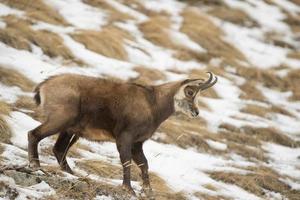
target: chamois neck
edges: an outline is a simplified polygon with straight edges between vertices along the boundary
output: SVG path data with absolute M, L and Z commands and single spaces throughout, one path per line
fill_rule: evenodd
M 172 82 L 170 83 L 163 84 L 161 85 L 155 86 L 156 104 L 156 108 L 157 108 L 155 112 L 157 121 L 158 125 L 159 124 L 166 120 L 169 116 L 173 114 L 175 110 L 174 107 L 174 97 L 180 86 L 180 82 Z

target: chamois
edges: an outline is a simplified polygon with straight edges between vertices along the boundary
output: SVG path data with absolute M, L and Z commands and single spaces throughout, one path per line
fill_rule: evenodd
M 176 111 L 180 111 L 192 117 L 196 117 L 199 113 L 196 101 L 199 92 L 212 86 L 217 82 L 217 78 L 210 71 L 208 80 L 198 79 L 188 79 L 181 81 L 176 81 L 154 86 L 146 86 L 133 83 L 119 83 L 104 79 L 74 74 L 65 74 L 53 76 L 39 84 L 35 90 L 35 100 L 44 118 L 42 124 L 28 133 L 28 155 L 30 167 L 36 168 L 40 166 L 38 155 L 38 143 L 44 138 L 59 133 L 59 136 L 54 146 L 53 151 L 62 170 L 73 173 L 66 160 L 66 154 L 69 148 L 81 137 L 95 141 L 106 141 L 110 140 L 115 141 L 123 168 L 123 187 L 132 194 L 134 194 L 130 181 L 130 168 L 132 159 L 138 165 L 142 173 L 143 187 L 146 191 L 151 191 L 150 183 L 148 173 L 148 163 L 143 151 L 143 143 L 152 136 L 161 123 Z

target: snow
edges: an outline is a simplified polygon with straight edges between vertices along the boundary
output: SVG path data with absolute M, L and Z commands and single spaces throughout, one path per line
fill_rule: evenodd
M 13 103 L 18 99 L 18 95 L 19 96 L 25 95 L 28 96 L 28 93 L 22 91 L 19 87 L 13 86 L 8 86 L 1 83 L 0 84 L 0 100 L 6 101 L 8 103 Z
M 80 0 L 65 0 L 63 1 L 44 1 L 48 4 L 54 8 L 70 23 L 74 26 L 78 28 L 85 29 L 100 29 L 100 27 L 106 24 L 106 15 L 104 11 L 98 8 L 90 6 L 84 3 Z
M 120 11 L 121 12 L 129 14 L 131 16 L 132 16 L 137 19 L 137 22 L 142 22 L 148 19 L 149 18 L 145 15 L 130 8 L 129 7 L 122 4 L 115 0 L 105 0 L 105 1 L 116 9 Z
M 264 1 L 250 0 L 243 1 L 229 0 L 225 0 L 225 3 L 234 8 L 236 8 L 240 9 L 244 11 L 252 18 L 258 22 L 263 30 L 269 30 L 284 31 L 282 32 L 289 30 L 289 27 L 284 23 L 282 21 L 285 17 L 285 16 L 279 8 L 273 5 L 268 4 Z
M 25 12 L 12 8 L 7 6 L 1 3 L 0 4 L 0 16 L 13 15 L 18 15 L 16 16 L 22 17 L 24 13 Z
M 109 15 L 103 10 L 89 5 L 80 0 L 65 0 L 61 1 L 44 1 L 59 12 L 69 24 L 66 26 L 56 25 L 34 20 L 32 27 L 35 30 L 47 30 L 58 34 L 63 39 L 64 45 L 70 49 L 74 56 L 83 61 L 86 66 L 78 66 L 74 64 L 65 64 L 63 58 L 51 58 L 44 54 L 40 47 L 31 44 L 32 51 L 19 50 L 0 43 L 0 66 L 14 69 L 37 83 L 52 75 L 64 73 L 74 73 L 100 77 L 113 76 L 126 80 L 139 75 L 133 70 L 137 65 L 153 69 L 158 69 L 166 75 L 167 82 L 187 78 L 186 72 L 192 69 L 207 69 L 207 65 L 212 66 L 217 69 L 222 67 L 224 58 L 212 58 L 209 63 L 201 63 L 195 60 L 183 61 L 174 58 L 174 50 L 161 47 L 148 41 L 137 27 L 139 23 L 146 21 L 149 17 L 117 0 L 105 1 L 118 10 L 131 15 L 133 19 L 122 22 L 114 22 L 115 25 L 131 33 L 136 38 L 132 41 L 126 41 L 124 45 L 129 57 L 128 61 L 118 60 L 101 55 L 88 49 L 82 44 L 74 40 L 70 35 L 80 29 L 93 30 L 99 30 L 106 25 Z M 200 152 L 195 148 L 184 149 L 174 145 L 163 144 L 152 140 L 147 141 L 144 146 L 144 151 L 149 162 L 150 170 L 160 176 L 174 192 L 181 192 L 189 199 L 197 199 L 194 192 L 201 192 L 215 196 L 221 195 L 230 199 L 252 200 L 261 199 L 237 186 L 214 180 L 209 176 L 209 172 L 223 171 L 244 174 L 250 173 L 244 168 L 261 164 L 275 170 L 284 176 L 280 180 L 289 185 L 294 189 L 299 190 L 300 186 L 299 158 L 300 154 L 300 148 L 292 148 L 272 143 L 263 143 L 263 150 L 269 159 L 267 163 L 250 161 L 245 157 L 231 152 L 225 140 L 221 142 L 209 139 L 205 139 L 206 143 L 212 148 L 222 151 L 225 155 L 215 155 L 204 152 Z M 256 84 L 258 88 L 266 98 L 265 102 L 239 99 L 242 92 L 238 87 L 248 81 L 243 77 L 238 76 L 235 66 L 227 65 L 225 69 L 226 73 L 218 76 L 219 82 L 213 87 L 219 98 L 200 97 L 209 109 L 200 111 L 200 116 L 204 118 L 207 123 L 208 130 L 215 134 L 219 134 L 219 124 L 228 123 L 237 127 L 248 125 L 255 127 L 271 127 L 278 130 L 295 141 L 300 141 L 300 101 L 289 101 L 292 91 L 279 91 Z M 220 20 L 212 17 L 213 22 L 225 32 L 223 39 L 233 45 L 243 53 L 247 60 L 238 62 L 245 67 L 255 66 L 259 68 L 266 69 L 287 64 L 287 69 L 275 71 L 283 78 L 292 69 L 299 69 L 300 61 L 296 59 L 287 58 L 287 54 L 291 52 L 291 49 L 279 47 L 267 41 L 266 34 L 272 32 L 282 40 L 298 49 L 300 45 L 294 40 L 295 36 L 284 21 L 286 17 L 285 11 L 295 16 L 299 15 L 300 7 L 287 0 L 273 0 L 274 4 L 268 4 L 264 1 L 250 0 L 241 1 L 231 0 L 224 0 L 227 5 L 244 11 L 260 25 L 256 27 L 244 27 Z M 41 123 L 22 113 L 28 110 L 12 111 L 9 116 L 4 117 L 12 131 L 11 144 L 0 143 L 4 150 L 1 155 L 1 164 L 17 166 L 24 166 L 28 164 L 27 153 L 27 133 Z M 80 138 L 79 145 L 87 146 L 88 149 L 78 148 L 79 158 L 68 157 L 68 162 L 77 175 L 64 174 L 66 179 L 72 179 L 86 176 L 96 181 L 109 183 L 117 186 L 121 184 L 122 180 L 104 178 L 94 174 L 89 174 L 76 166 L 76 162 L 83 162 L 87 160 L 100 160 L 121 167 L 118 152 L 114 143 L 109 142 L 97 143 Z M 205 53 L 206 49 L 193 41 L 185 34 L 179 31 L 183 19 L 180 14 L 187 5 L 183 2 L 172 0 L 149 0 L 139 2 L 147 9 L 157 13 L 162 12 L 168 13 L 171 20 L 171 28 L 167 30 L 170 37 L 175 44 L 199 53 Z M 15 184 L 13 179 L 0 174 L 0 181 L 7 183 L 21 193 L 19 199 L 39 199 L 56 193 L 45 181 L 29 187 L 22 187 Z M 264 118 L 241 112 L 241 109 L 248 105 L 258 105 L 269 108 L 272 104 L 284 108 L 294 116 L 283 115 L 278 113 L 269 113 L 268 117 Z M 0 99 L 11 104 L 15 103 L 20 95 L 32 96 L 32 93 L 24 92 L 20 88 L 0 83 Z M 55 156 L 43 152 L 54 146 L 54 139 L 47 138 L 38 145 L 42 153 L 40 157 L 42 166 L 58 166 Z M 0 16 L 5 16 L 11 14 L 26 18 L 25 12 L 0 4 Z M 282 199 L 281 194 L 266 190 L 264 198 L 273 199 Z M 163 140 L 167 138 L 167 134 L 158 132 L 154 135 L 153 140 Z M 141 192 L 141 182 L 133 182 L 135 192 Z M 96 196 L 95 200 L 110 200 L 111 196 Z M 206 189 L 205 184 L 213 185 L 217 191 Z M 0 28 L 5 28 L 6 24 L 0 20 Z M 166 82 L 157 80 L 156 84 Z M 178 71 L 184 73 L 176 73 L 171 71 Z M 199 13 L 205 11 L 198 9 Z
M 20 112 L 11 112 L 9 117 L 8 115 L 6 119 L 6 120 L 9 125 L 10 126 L 13 133 L 13 135 L 11 138 L 11 142 L 15 145 L 24 149 L 27 149 L 27 133 L 31 130 L 35 128 L 40 124 L 39 122 L 32 119 L 32 118 L 25 114 Z
M 227 145 L 226 144 L 211 140 L 206 140 L 207 144 L 211 147 L 215 149 L 223 151 L 227 149 Z
M 300 148 L 292 148 L 276 144 L 269 143 L 265 143 L 263 147 L 268 153 L 271 160 L 270 165 L 280 174 L 287 175 L 297 180 L 299 185 L 300 176 L 300 172 L 299 169 L 300 165 L 299 160 L 300 152 Z

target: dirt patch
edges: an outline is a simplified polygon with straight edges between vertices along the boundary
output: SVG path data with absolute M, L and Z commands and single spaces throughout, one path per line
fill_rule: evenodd
M 111 25 L 104 27 L 100 31 L 84 30 L 78 31 L 78 32 L 71 35 L 75 40 L 81 43 L 82 43 L 89 49 L 105 56 L 121 60 L 127 60 L 128 54 L 127 56 L 127 51 L 125 50 L 124 45 L 125 40 L 133 40 L 133 37 L 127 32 L 121 29 Z
M 60 36 L 55 33 L 49 31 L 43 30 L 33 30 L 31 27 L 32 23 L 30 21 L 22 19 L 12 15 L 4 17 L 4 22 L 6 23 L 6 27 L 0 30 L 1 34 L 0 35 L 5 35 L 0 37 L 4 43 L 14 48 L 20 49 L 31 50 L 30 44 L 36 45 L 40 47 L 44 53 L 50 57 L 58 57 L 60 56 L 66 60 L 71 60 L 79 65 L 83 65 L 83 62 L 77 59 L 70 50 L 64 45 L 64 41 Z M 16 41 L 15 38 L 19 38 Z
M 27 16 L 34 19 L 39 20 L 57 25 L 68 25 L 68 24 L 60 14 L 54 9 L 49 6 L 42 1 L 44 0 L 0 0 L 0 2 L 17 9 L 25 11 Z
M 121 22 L 128 20 L 133 20 L 134 18 L 134 17 L 127 13 L 121 11 L 115 8 L 111 5 L 105 0 L 83 0 L 83 2 L 89 4 L 94 7 L 99 7 L 97 8 L 103 9 L 108 12 L 109 15 L 108 24 L 110 24 L 117 21 L 123 21 Z
M 200 13 L 197 9 L 187 8 L 181 13 L 184 19 L 180 31 L 186 34 L 194 41 L 199 44 L 203 47 L 208 50 L 208 54 L 212 57 L 221 57 L 225 58 L 226 62 L 233 64 L 237 64 L 236 60 L 246 61 L 245 57 L 240 51 L 230 44 L 226 42 L 221 39 L 224 35 L 221 29 L 220 29 L 206 16 Z
M 239 174 L 228 172 L 209 172 L 210 176 L 214 179 L 222 181 L 226 183 L 234 184 L 258 196 L 263 197 L 267 197 L 265 190 L 272 191 L 280 193 L 285 196 L 289 199 L 296 200 L 298 195 L 300 195 L 300 192 L 292 189 L 290 186 L 280 180 L 280 175 L 275 172 L 269 168 L 263 167 L 258 167 L 254 168 L 251 168 L 251 173 L 245 175 L 243 174 Z
M 20 88 L 24 91 L 30 92 L 33 90 L 34 82 L 33 82 L 28 78 L 16 70 L 12 69 L 11 69 L 8 67 L 4 67 L 0 66 L 0 82 L 6 85 L 11 86 L 16 86 Z

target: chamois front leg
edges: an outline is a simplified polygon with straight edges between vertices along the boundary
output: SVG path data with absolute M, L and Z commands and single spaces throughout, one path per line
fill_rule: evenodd
M 117 138 L 116 142 L 118 151 L 119 151 L 121 163 L 122 163 L 123 171 L 123 188 L 133 195 L 135 195 L 135 193 L 131 186 L 131 163 L 132 155 L 131 151 L 132 145 L 132 141 L 128 132 L 124 132 Z
M 132 157 L 134 161 L 139 167 L 141 171 L 142 175 L 143 185 L 143 190 L 147 193 L 151 192 L 152 189 L 151 189 L 148 172 L 148 163 L 143 151 L 143 147 L 142 149 L 143 144 L 142 142 L 138 142 L 138 143 L 133 144 L 132 149 Z

